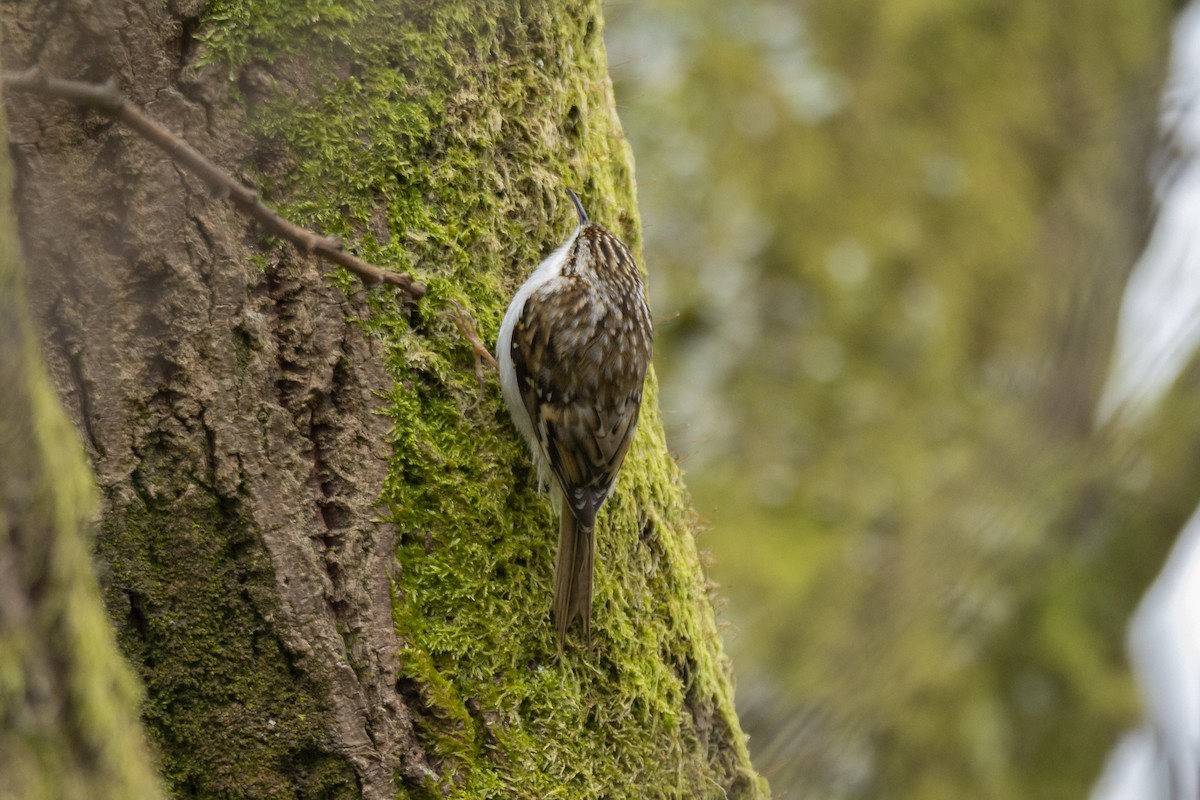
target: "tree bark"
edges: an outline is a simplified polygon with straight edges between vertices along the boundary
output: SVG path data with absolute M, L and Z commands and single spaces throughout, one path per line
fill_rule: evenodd
M 122 648 L 148 689 L 143 715 L 173 795 L 254 797 L 529 796 L 757 797 L 767 791 L 749 764 L 678 470 L 666 452 L 651 378 L 644 421 L 616 494 L 600 521 L 595 634 L 556 653 L 549 609 L 554 525 L 489 373 L 481 383 L 457 324 L 460 308 L 492 342 L 508 294 L 569 228 L 568 184 L 590 199 L 591 214 L 639 245 L 631 162 L 613 107 L 595 3 L 311 3 L 299 8 L 240 2 L 80 3 L 4 3 L 5 68 L 37 64 L 66 78 L 117 81 L 121 92 L 234 174 L 253 181 L 294 220 L 336 235 L 366 260 L 426 282 L 427 297 L 410 305 L 389 287 L 369 289 L 266 237 L 145 141 L 99 114 L 32 98 L 8 97 L 18 214 L 32 272 L 32 302 L 51 376 L 85 442 L 103 497 L 97 557 L 105 599 Z

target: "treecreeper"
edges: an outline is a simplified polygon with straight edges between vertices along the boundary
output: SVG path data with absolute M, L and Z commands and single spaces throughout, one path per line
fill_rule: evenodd
M 578 224 L 565 243 L 543 260 L 516 293 L 504 316 L 496 346 L 503 395 L 514 424 L 528 445 L 540 485 L 548 486 L 560 526 L 554 577 L 553 609 L 560 647 L 572 622 L 579 617 L 585 635 L 590 638 L 596 515 L 612 490 L 634 435 L 639 416 L 644 380 L 652 353 L 653 324 L 639 270 L 628 247 L 607 229 L 591 221 L 575 193 L 568 190 L 578 216 Z

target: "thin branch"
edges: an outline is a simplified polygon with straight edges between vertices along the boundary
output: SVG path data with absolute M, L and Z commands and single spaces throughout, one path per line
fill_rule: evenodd
M 7 88 L 64 100 L 101 111 L 124 123 L 162 150 L 175 161 L 199 177 L 217 197 L 228 197 L 240 210 L 254 218 L 267 230 L 291 242 L 304 252 L 311 253 L 341 266 L 358 276 L 368 287 L 384 283 L 394 285 L 415 300 L 425 294 L 425 284 L 414 281 L 410 275 L 385 271 L 344 250 L 340 239 L 335 236 L 323 236 L 289 221 L 262 203 L 255 191 L 245 186 L 125 98 L 118 90 L 114 81 L 98 84 L 56 78 L 45 74 L 36 66 L 18 73 L 3 73 L 3 83 Z
M 450 301 L 455 310 L 455 322 L 464 338 L 471 346 L 476 357 L 487 362 L 495 369 L 499 368 L 496 360 L 488 349 L 479 338 L 475 323 L 465 311 L 457 302 Z
M 476 326 L 473 320 L 457 302 L 451 301 L 454 320 L 461 334 L 473 350 L 475 358 L 475 373 L 480 389 L 480 399 L 486 388 L 486 384 L 484 372 L 484 362 L 489 363 L 493 369 L 499 370 L 498 363 L 491 353 L 479 338 Z M 468 410 L 472 410 L 480 403 L 478 399 Z

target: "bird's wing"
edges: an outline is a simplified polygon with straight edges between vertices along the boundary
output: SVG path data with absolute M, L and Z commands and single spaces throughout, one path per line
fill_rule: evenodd
M 576 518 L 589 523 L 610 491 L 636 430 L 641 398 L 641 374 L 601 385 L 598 365 L 585 363 L 580 348 L 570 346 L 570 336 L 546 328 L 548 320 L 537 294 L 529 298 L 513 333 L 511 355 L 521 396 L 546 457 Z
M 577 404 L 564 406 L 542 405 L 542 423 L 546 432 L 547 451 L 552 469 L 561 482 L 565 497 L 578 518 L 586 522 L 593 517 L 611 490 L 632 440 L 639 413 L 638 397 L 634 397 L 623 412 L 600 412 Z

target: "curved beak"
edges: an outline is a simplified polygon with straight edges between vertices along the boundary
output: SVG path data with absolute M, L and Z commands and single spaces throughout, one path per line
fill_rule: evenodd
M 583 226 L 589 224 L 590 220 L 578 196 L 568 187 L 567 192 L 573 202 L 577 212 L 580 226 Z

